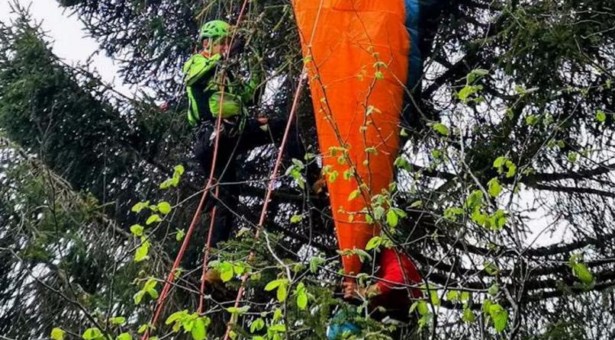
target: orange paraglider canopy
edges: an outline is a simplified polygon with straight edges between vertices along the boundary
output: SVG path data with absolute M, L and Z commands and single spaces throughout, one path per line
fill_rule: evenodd
M 318 136 L 340 250 L 364 249 L 368 241 L 380 231 L 377 225 L 366 222 L 366 213 L 373 195 L 380 194 L 393 180 L 393 164 L 399 149 L 399 125 L 405 85 L 407 80 L 410 39 L 405 26 L 406 11 L 403 0 L 294 0 L 293 5 L 301 39 L 305 64 L 307 68 L 317 126 Z M 345 274 L 358 274 L 361 270 L 361 261 L 356 255 L 342 257 Z

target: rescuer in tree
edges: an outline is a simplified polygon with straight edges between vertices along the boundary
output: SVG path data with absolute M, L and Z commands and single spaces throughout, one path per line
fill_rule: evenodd
M 264 117 L 252 117 L 247 110 L 257 103 L 260 96 L 258 91 L 262 76 L 256 67 L 252 68 L 248 79 L 242 79 L 234 73 L 227 57 L 237 53 L 242 47 L 240 42 L 230 46 L 232 26 L 222 20 L 214 20 L 204 24 L 200 29 L 199 36 L 201 51 L 193 55 L 183 66 L 183 72 L 189 104 L 187 116 L 189 124 L 195 127 L 196 146 L 193 151 L 205 174 L 210 175 L 214 153 L 215 137 L 219 135 L 217 158 L 213 175 L 215 184 L 219 184 L 219 193 L 206 207 L 206 212 L 212 209 L 215 203 L 216 211 L 211 242 L 211 247 L 217 247 L 218 243 L 229 239 L 233 225 L 233 210 L 237 208 L 239 201 L 239 187 L 236 183 L 236 166 L 235 157 L 239 154 L 260 145 L 272 143 L 271 132 L 282 130 L 270 124 L 278 125 L 282 122 Z M 210 270 L 205 279 L 209 281 L 218 279 L 215 271 Z M 216 129 L 219 115 L 221 115 L 220 131 Z

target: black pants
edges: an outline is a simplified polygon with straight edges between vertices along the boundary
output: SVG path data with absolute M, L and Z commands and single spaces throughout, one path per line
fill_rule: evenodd
M 224 131 L 220 134 L 214 176 L 215 182 L 218 186 L 218 195 L 214 196 L 215 191 L 213 189 L 204 209 L 208 213 L 215 205 L 216 211 L 212 234 L 211 246 L 215 248 L 221 242 L 228 240 L 232 232 L 234 212 L 237 210 L 239 203 L 240 187 L 238 183 L 236 158 L 239 154 L 244 153 L 256 147 L 276 142 L 282 135 L 285 122 L 278 119 L 270 119 L 268 131 L 263 131 L 256 120 L 249 118 L 242 132 L 238 133 L 232 133 L 232 127 L 228 125 L 224 126 Z M 196 132 L 195 157 L 199 162 L 206 176 L 209 176 L 211 170 L 214 152 L 215 138 L 213 137 L 216 122 L 212 121 L 206 121 L 201 124 Z

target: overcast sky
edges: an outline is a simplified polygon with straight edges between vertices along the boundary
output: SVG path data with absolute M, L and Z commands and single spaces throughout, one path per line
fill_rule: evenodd
M 74 64 L 79 62 L 83 62 L 90 56 L 98 50 L 98 45 L 94 39 L 86 37 L 83 25 L 75 16 L 70 16 L 68 11 L 63 11 L 56 0 L 19 0 L 22 5 L 30 5 L 30 10 L 35 20 L 42 23 L 42 27 L 47 33 L 52 40 L 52 44 L 53 52 L 69 64 Z M 111 59 L 105 56 L 104 51 L 94 56 L 92 65 L 100 74 L 104 81 L 112 84 L 117 90 L 127 94 L 131 92 L 128 87 L 121 84 L 121 80 L 117 75 L 118 65 L 115 65 Z M 14 16 L 10 14 L 10 4 L 14 0 L 0 0 L 0 21 L 7 22 Z

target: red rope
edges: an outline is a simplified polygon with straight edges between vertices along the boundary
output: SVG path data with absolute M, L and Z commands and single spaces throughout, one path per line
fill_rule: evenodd
M 269 180 L 268 186 L 256 231 L 255 240 L 258 240 L 267 214 L 268 207 L 275 184 L 275 180 L 277 179 L 282 160 L 283 152 L 289 136 L 291 127 L 298 105 L 299 98 L 303 85 L 304 78 L 302 76 L 294 96 L 293 102 L 281 144 L 279 148 L 277 158 Z M 239 302 L 245 291 L 245 284 L 250 274 L 246 273 L 242 277 L 238 293 L 235 300 L 234 305 L 235 309 L 239 306 Z M 230 321 L 228 322 L 224 340 L 228 340 L 232 325 Z M 255 255 L 254 251 L 251 251 L 248 258 L 248 263 L 253 259 Z
M 199 305 L 197 311 L 200 315 L 202 313 L 204 306 L 205 277 L 208 267 L 208 261 L 211 244 L 211 242 L 214 226 L 215 228 L 215 219 L 217 210 L 215 205 L 211 211 L 210 218 L 210 223 L 209 230 L 205 246 L 205 250 L 203 260 L 203 268 L 202 272 L 199 299 Z M 219 192 L 219 188 L 217 185 L 214 195 L 218 197 Z
M 290 128 L 298 106 L 299 97 L 303 87 L 303 83 L 305 80 L 306 72 L 305 65 L 301 73 L 299 84 L 295 92 L 293 102 L 286 127 L 283 139 L 281 143 L 275 165 L 268 184 L 268 188 L 263 205 L 255 237 L 256 241 L 259 238 L 265 219 L 270 198 L 274 188 L 274 182 L 277 176 L 281 162 L 283 151 L 288 138 Z M 245 273 L 242 277 L 240 287 L 234 303 L 235 308 L 239 307 L 239 302 L 245 291 L 245 284 L 250 273 Z M 318 19 L 320 15 L 320 11 L 315 22 L 309 44 L 310 47 L 315 35 L 314 33 L 317 28 Z M 228 340 L 232 328 L 232 324 L 229 320 L 224 338 L 224 340 Z M 249 260 L 255 256 L 253 251 L 249 255 Z M 322 8 L 324 0 L 320 0 L 319 8 Z

